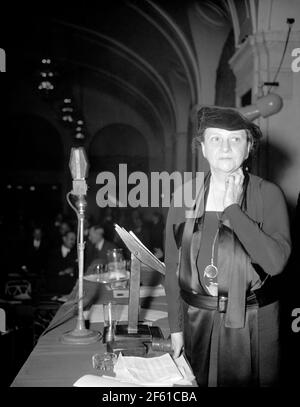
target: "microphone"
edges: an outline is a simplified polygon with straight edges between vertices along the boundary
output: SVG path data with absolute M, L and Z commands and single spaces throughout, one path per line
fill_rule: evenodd
M 86 203 L 85 195 L 87 194 L 87 184 L 85 180 L 88 169 L 88 164 L 85 152 L 82 146 L 78 148 L 72 148 L 71 150 L 69 166 L 72 176 L 73 182 L 73 190 L 67 194 L 67 200 L 70 205 L 77 214 L 78 222 L 77 252 L 78 254 L 78 310 L 77 323 L 74 330 L 64 333 L 61 339 L 63 343 L 70 344 L 77 344 L 82 345 L 93 343 L 100 339 L 99 333 L 86 328 L 83 311 L 83 283 L 84 261 L 84 250 L 85 246 L 84 237 L 84 218 Z M 70 193 L 78 197 L 76 203 L 76 207 L 70 202 L 69 197 Z
M 71 150 L 69 166 L 72 175 L 73 183 L 73 189 L 71 192 L 73 195 L 80 196 L 87 194 L 87 184 L 85 180 L 87 176 L 88 171 L 88 167 L 89 167 L 85 151 L 83 147 L 75 148 L 73 147 Z

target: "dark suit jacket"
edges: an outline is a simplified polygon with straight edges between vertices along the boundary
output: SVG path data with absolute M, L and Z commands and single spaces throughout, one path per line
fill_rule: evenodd
M 35 248 L 33 245 L 33 239 L 30 240 L 25 243 L 24 251 L 25 250 L 24 256 L 22 260 L 23 262 L 27 267 L 30 272 L 40 274 L 45 269 L 48 253 L 48 245 L 45 241 L 45 239 L 42 239 L 39 248 Z
M 107 251 L 118 247 L 113 243 L 109 241 L 105 240 L 101 250 L 99 250 L 92 244 L 88 241 L 86 245 L 85 252 L 85 271 L 90 266 L 93 261 L 97 259 L 98 260 L 104 264 L 108 263 L 107 262 Z
M 56 295 L 62 295 L 70 293 L 78 277 L 78 272 L 77 251 L 75 247 L 68 253 L 66 257 L 62 257 L 61 246 L 59 246 L 51 251 L 47 264 L 45 278 L 46 276 L 46 286 L 45 288 L 47 292 L 52 293 Z M 69 275 L 64 275 L 60 276 L 59 272 L 64 270 L 68 268 L 73 268 L 73 276 Z

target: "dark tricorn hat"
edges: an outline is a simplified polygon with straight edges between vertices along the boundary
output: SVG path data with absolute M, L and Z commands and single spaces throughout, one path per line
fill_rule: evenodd
M 224 129 L 229 131 L 240 130 L 249 130 L 251 134 L 254 143 L 258 141 L 262 136 L 260 128 L 236 110 L 237 109 L 214 106 L 203 106 L 198 110 L 197 115 L 197 135 L 202 138 L 205 130 L 210 127 L 215 128 L 219 128 Z

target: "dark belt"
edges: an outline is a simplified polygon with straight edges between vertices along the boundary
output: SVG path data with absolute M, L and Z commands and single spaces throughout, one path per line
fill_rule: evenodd
M 225 313 L 227 309 L 228 297 L 223 295 L 217 296 L 219 297 L 201 295 L 185 291 L 185 290 L 181 289 L 181 296 L 184 301 L 188 304 L 197 308 L 212 310 L 217 310 L 221 313 Z M 258 301 L 255 294 L 252 294 L 246 298 L 246 307 L 262 306 Z M 263 304 L 266 305 L 268 304 Z
M 219 338 L 219 334 L 223 318 L 227 308 L 228 301 L 228 297 L 220 295 L 217 297 L 209 296 L 205 296 L 198 294 L 191 293 L 181 289 L 181 298 L 189 305 L 196 307 L 196 308 L 217 311 L 214 315 L 214 320 L 212 329 L 210 349 L 210 356 L 208 380 L 208 387 L 217 387 L 218 369 L 218 358 Z M 259 296 L 259 290 L 252 294 L 246 298 L 246 309 L 256 308 L 256 309 L 274 302 L 274 298 L 268 297 L 270 298 Z M 258 346 L 258 328 L 256 323 L 256 328 L 252 335 L 251 339 L 256 346 Z M 258 359 L 256 359 L 255 366 L 256 364 L 255 371 L 256 381 L 258 378 Z M 258 347 L 255 354 L 258 355 Z

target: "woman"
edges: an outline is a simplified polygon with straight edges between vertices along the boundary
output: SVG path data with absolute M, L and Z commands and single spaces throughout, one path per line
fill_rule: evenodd
M 198 113 L 198 134 L 195 140 L 209 164 L 210 169 L 198 194 L 193 209 L 195 215 L 186 217 L 186 208 L 176 208 L 173 204 L 169 211 L 166 229 L 166 288 L 172 344 L 175 358 L 184 350 L 190 362 L 199 386 L 268 386 L 276 384 L 278 380 L 279 353 L 278 318 L 278 297 L 275 289 L 276 275 L 282 272 L 290 254 L 290 243 L 289 224 L 285 200 L 278 186 L 246 172 L 245 163 L 261 136 L 260 128 L 232 109 L 213 107 L 202 107 Z

